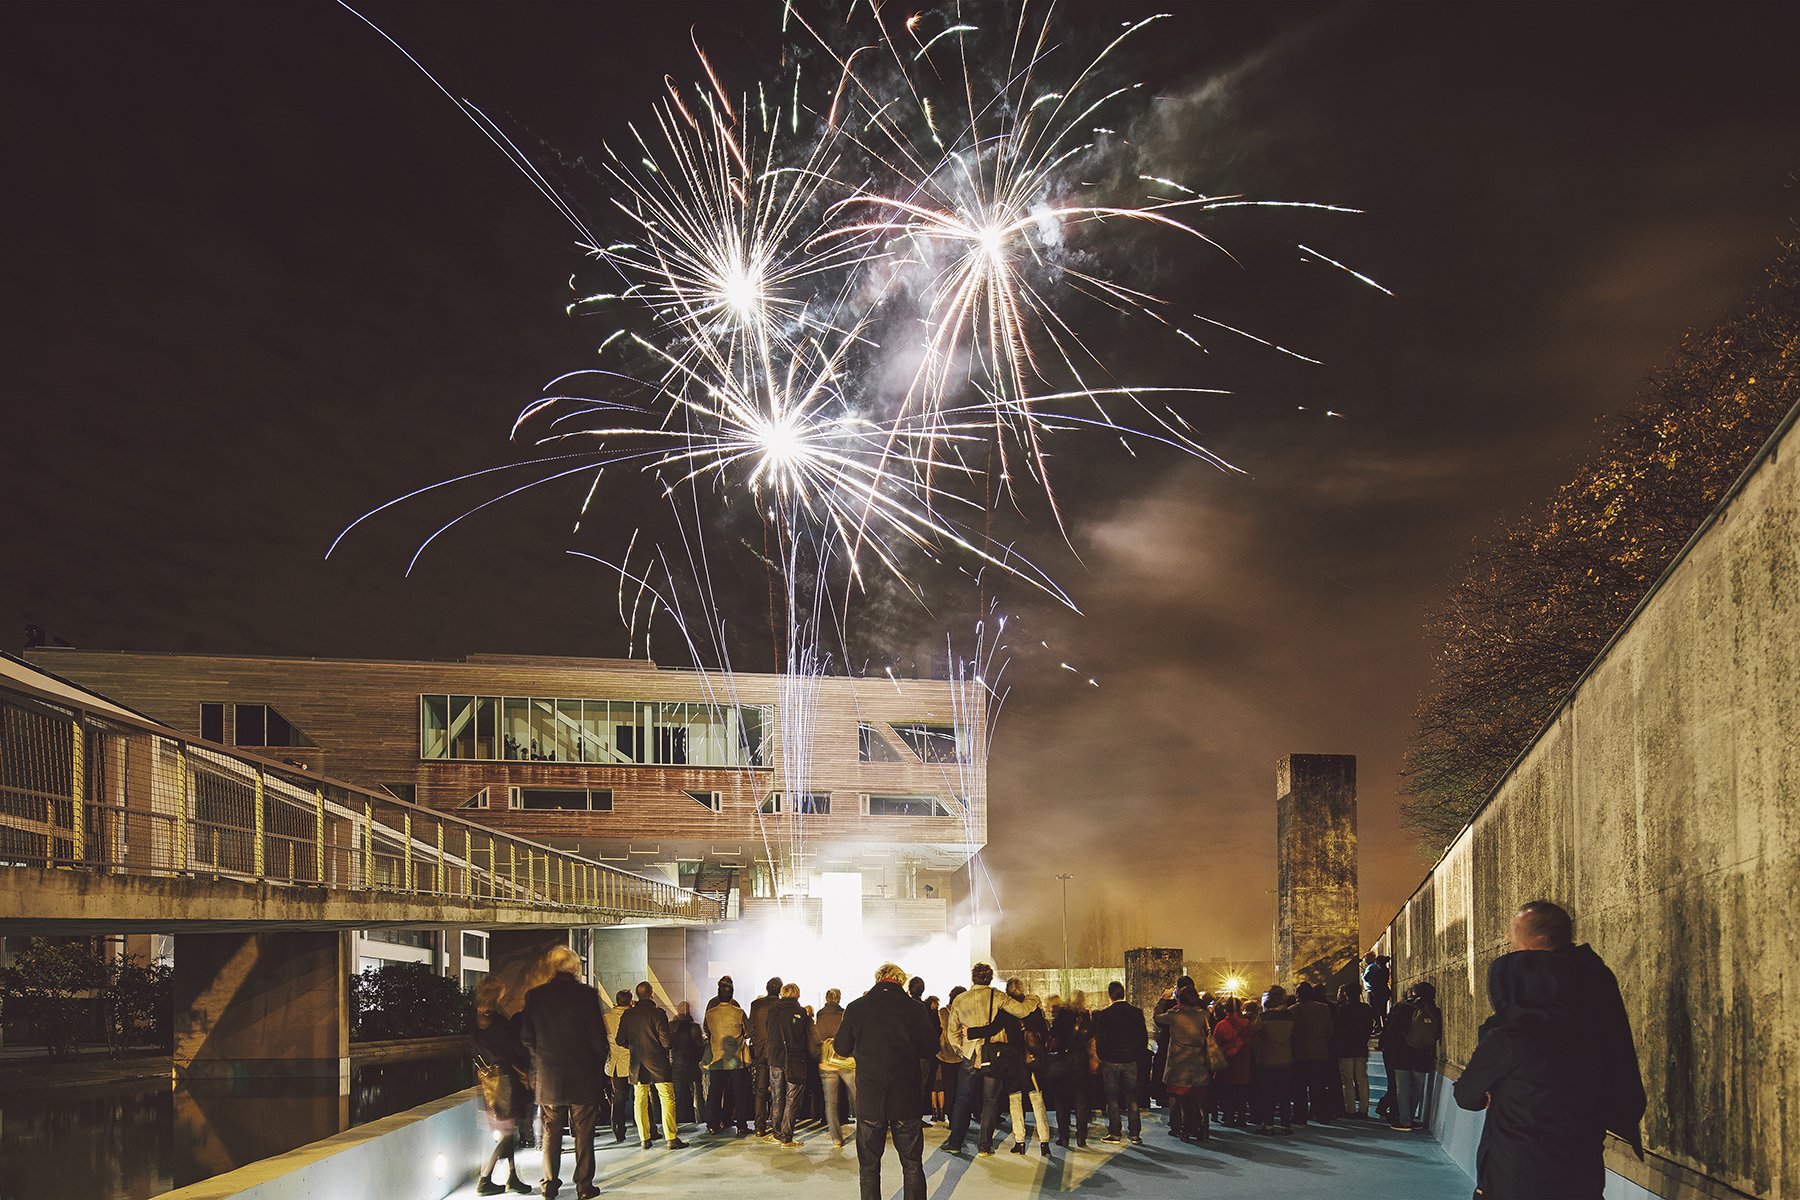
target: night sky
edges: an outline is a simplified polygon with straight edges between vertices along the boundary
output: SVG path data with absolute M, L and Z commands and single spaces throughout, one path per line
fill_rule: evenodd
M 1055 873 L 1073 870 L 1073 913 L 1100 899 L 1146 912 L 1151 940 L 1203 956 L 1267 957 L 1273 912 L 1274 760 L 1287 751 L 1360 756 L 1363 928 L 1379 928 L 1424 872 L 1397 819 L 1395 776 L 1430 657 L 1421 622 L 1471 538 L 1551 489 L 1679 337 L 1749 293 L 1800 209 L 1800 96 L 1791 71 L 1800 7 L 1183 5 L 1134 64 L 1151 86 L 1126 135 L 1193 187 L 1359 207 L 1363 216 L 1237 210 L 1207 224 L 1243 264 L 1135 234 L 1120 243 L 1132 274 L 1182 302 L 1324 361 L 1317 367 L 1223 334 L 1203 354 L 1169 337 L 1132 333 L 1118 344 L 1157 379 L 1234 392 L 1184 409 L 1209 446 L 1249 473 L 1071 443 L 1056 463 L 1076 558 L 1040 519 L 1032 547 L 1083 607 L 1082 616 L 1004 589 L 1016 655 L 991 767 L 991 865 L 1010 915 L 1054 946 Z M 564 314 L 581 257 L 563 220 L 410 63 L 337 5 L 14 5 L 6 7 L 0 114 L 5 322 L 0 644 L 15 649 L 29 620 L 84 648 L 451 659 L 472 652 L 618 655 L 627 649 L 609 580 L 565 551 L 573 497 L 558 492 L 485 514 L 401 577 L 413 545 L 452 512 L 408 507 L 323 560 L 331 537 L 363 511 L 424 483 L 507 460 L 510 419 L 555 374 L 591 363 L 604 327 Z M 740 83 L 774 68 L 779 7 L 665 5 L 372 5 L 366 10 L 456 92 L 482 104 L 590 216 L 608 204 L 593 159 L 660 94 L 663 75 L 696 76 L 692 36 Z M 1060 34 L 1096 46 L 1139 6 L 1066 4 Z M 652 501 L 622 490 L 588 533 L 622 542 Z M 897 653 L 933 621 L 880 596 Z M 1392 288 L 1391 298 L 1297 252 L 1311 245 Z

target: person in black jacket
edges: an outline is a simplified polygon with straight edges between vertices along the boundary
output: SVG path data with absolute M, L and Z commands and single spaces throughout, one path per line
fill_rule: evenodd
M 480 1080 L 482 1097 L 495 1132 L 499 1135 L 477 1181 L 477 1194 L 483 1196 L 501 1195 L 509 1189 L 519 1194 L 529 1194 L 531 1189 L 520 1180 L 514 1155 L 517 1144 L 517 1126 L 520 1119 L 530 1120 L 527 1084 L 530 1060 L 514 1025 L 506 1017 L 501 1007 L 502 989 L 500 981 L 491 977 L 476 990 L 472 1044 Z M 504 1185 L 496 1184 L 491 1177 L 502 1160 L 508 1167 L 508 1182 Z
M 1374 1028 L 1377 1033 L 1384 1027 L 1391 1000 L 1391 972 L 1389 956 L 1376 954 L 1372 949 L 1365 955 L 1362 979 L 1368 1002 L 1374 1014 Z
M 636 986 L 636 1001 L 620 1020 L 616 1042 L 630 1051 L 630 1078 L 633 1082 L 636 1120 L 642 1147 L 648 1149 L 654 1139 L 651 1107 L 653 1090 L 661 1108 L 662 1122 L 670 1151 L 687 1148 L 678 1135 L 676 1106 L 671 1076 L 669 1025 L 663 1010 L 655 1003 L 653 986 L 645 980 Z
M 766 1012 L 779 998 L 783 983 L 779 977 L 772 977 L 767 983 L 765 996 L 753 1000 L 748 1011 L 746 1030 L 746 1040 L 752 1059 L 751 1065 L 754 1100 L 755 1132 L 759 1137 L 768 1135 L 770 1127 L 770 1074 L 766 1046 L 767 1035 L 765 1022 Z
M 1331 1052 L 1337 1063 L 1342 1099 L 1341 1111 L 1348 1117 L 1363 1118 L 1369 1116 L 1368 1070 L 1369 1042 L 1374 1020 L 1373 1008 L 1358 998 L 1360 991 L 1349 983 L 1339 987 L 1333 1013 Z
M 936 1051 L 941 1031 L 927 1009 L 901 990 L 906 977 L 903 969 L 889 962 L 878 969 L 873 989 L 847 1006 L 834 1042 L 838 1054 L 856 1059 L 858 1084 L 855 1100 L 856 1134 L 861 1200 L 882 1200 L 880 1164 L 891 1131 L 902 1170 L 904 1200 L 925 1200 L 926 1184 L 922 1161 L 923 1136 L 918 1060 Z
M 799 1004 L 800 987 L 790 981 L 782 987 L 779 998 L 763 1012 L 766 1048 L 761 1057 L 767 1062 L 769 1071 L 774 1141 L 790 1148 L 800 1148 L 795 1136 L 795 1129 L 812 1059 L 811 1050 L 813 1019 Z
M 1605 1184 L 1601 1079 L 1593 1069 L 1586 1044 L 1590 1036 L 1573 1009 L 1583 984 L 1579 962 L 1562 955 L 1521 951 L 1503 956 L 1491 966 L 1487 983 L 1495 1014 L 1483 1025 L 1481 1039 L 1453 1090 L 1457 1104 L 1467 1110 L 1487 1110 L 1477 1157 L 1477 1183 L 1482 1200 L 1527 1200 L 1538 1197 L 1600 1200 Z
M 1108 1122 L 1108 1133 L 1102 1140 L 1109 1143 L 1121 1142 L 1121 1107 L 1129 1106 L 1129 1137 L 1133 1144 L 1141 1143 L 1141 1116 L 1138 1095 L 1138 1075 L 1140 1059 L 1144 1056 L 1149 1039 L 1143 1010 L 1126 1002 L 1123 983 L 1114 980 L 1109 986 L 1110 1004 L 1092 1016 L 1091 1022 Z
M 689 1002 L 683 1001 L 677 1005 L 677 1015 L 669 1024 L 671 1072 L 675 1095 L 678 1123 L 694 1123 L 699 1113 L 704 1112 L 704 1101 L 700 1094 L 700 1075 L 705 1036 L 692 1016 Z
M 1409 988 L 1400 1003 L 1391 1009 L 1381 1035 L 1379 1044 L 1389 1082 L 1384 1104 L 1388 1108 L 1390 1128 L 1403 1131 L 1428 1132 L 1431 1111 L 1430 1082 L 1436 1071 L 1437 1047 L 1442 1035 L 1442 1015 L 1436 1005 L 1434 984 L 1422 980 Z
M 603 1099 L 603 1070 L 609 1056 L 599 994 L 577 978 L 582 966 L 579 956 L 567 946 L 558 946 L 546 956 L 552 979 L 526 993 L 521 1022 L 521 1039 L 532 1060 L 543 1121 L 544 1197 L 554 1197 L 560 1188 L 561 1136 L 566 1125 L 571 1125 L 575 1146 L 575 1188 L 579 1200 L 600 1195 L 595 1185 L 594 1133 Z
M 1567 961 L 1572 987 L 1566 1001 L 1584 1033 L 1584 1051 L 1600 1085 L 1598 1095 L 1604 1127 L 1628 1143 L 1640 1161 L 1644 1158 L 1640 1126 L 1647 1104 L 1632 1033 L 1616 977 L 1589 944 L 1573 945 L 1572 919 L 1565 909 L 1547 900 L 1534 900 L 1522 906 L 1512 922 L 1510 934 L 1514 950 L 1552 953 Z

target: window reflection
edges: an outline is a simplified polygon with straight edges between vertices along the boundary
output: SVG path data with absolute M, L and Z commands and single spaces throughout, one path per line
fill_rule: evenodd
M 770 722 L 766 709 L 687 702 L 644 702 L 548 698 L 424 695 L 420 696 L 420 755 L 424 759 L 528 761 L 718 767 L 763 766 L 764 731 Z

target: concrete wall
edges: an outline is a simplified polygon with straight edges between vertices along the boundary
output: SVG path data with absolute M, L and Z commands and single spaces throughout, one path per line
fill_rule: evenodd
M 1800 853 L 1800 432 L 1791 413 L 1784 430 L 1611 645 L 1395 919 L 1382 941 L 1394 956 L 1397 988 L 1423 978 L 1435 982 L 1446 1014 L 1446 1073 L 1454 1077 L 1469 1055 L 1486 1012 L 1485 967 L 1506 948 L 1508 920 L 1520 902 L 1541 896 L 1563 903 L 1575 915 L 1577 939 L 1591 943 L 1617 972 L 1634 1029 L 1650 1105 L 1645 1124 L 1648 1167 L 1609 1147 L 1609 1167 L 1658 1195 L 1747 1193 L 1790 1200 L 1800 1192 L 1800 923 L 1794 917 Z
M 348 1130 L 335 1136 L 162 1195 L 158 1200 L 319 1200 L 323 1198 L 380 1197 L 384 1200 L 440 1200 L 474 1180 L 492 1143 L 485 1114 L 473 1089 Z

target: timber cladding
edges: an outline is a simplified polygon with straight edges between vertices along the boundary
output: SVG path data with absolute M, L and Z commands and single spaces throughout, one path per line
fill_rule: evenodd
M 762 767 L 712 767 L 421 758 L 420 695 L 493 696 L 720 704 L 780 710 L 783 680 L 776 675 L 720 675 L 664 669 L 638 661 L 478 656 L 459 662 L 277 658 L 108 652 L 50 648 L 30 652 L 37 665 L 182 731 L 200 736 L 202 704 L 269 705 L 313 746 L 271 747 L 263 753 L 296 761 L 367 787 L 403 785 L 415 788 L 418 803 L 438 809 L 459 809 L 485 788 L 489 807 L 458 812 L 501 831 L 563 844 L 578 840 L 606 858 L 653 855 L 666 859 L 729 842 L 751 850 L 783 823 L 804 823 L 805 837 L 822 851 L 901 850 L 940 870 L 959 864 L 986 841 L 985 706 L 980 688 L 937 681 L 828 677 L 818 680 L 805 722 L 773 720 Z M 770 793 L 783 791 L 784 730 L 798 724 L 809 733 L 807 790 L 832 796 L 829 814 L 757 813 Z M 927 763 L 891 727 L 909 722 L 972 729 L 970 763 Z M 611 811 L 508 809 L 509 788 L 582 787 L 611 792 Z M 863 795 L 938 796 L 950 816 L 863 816 L 859 798 Z M 859 724 L 872 725 L 896 762 L 859 762 Z M 719 812 L 686 794 L 719 792 Z

